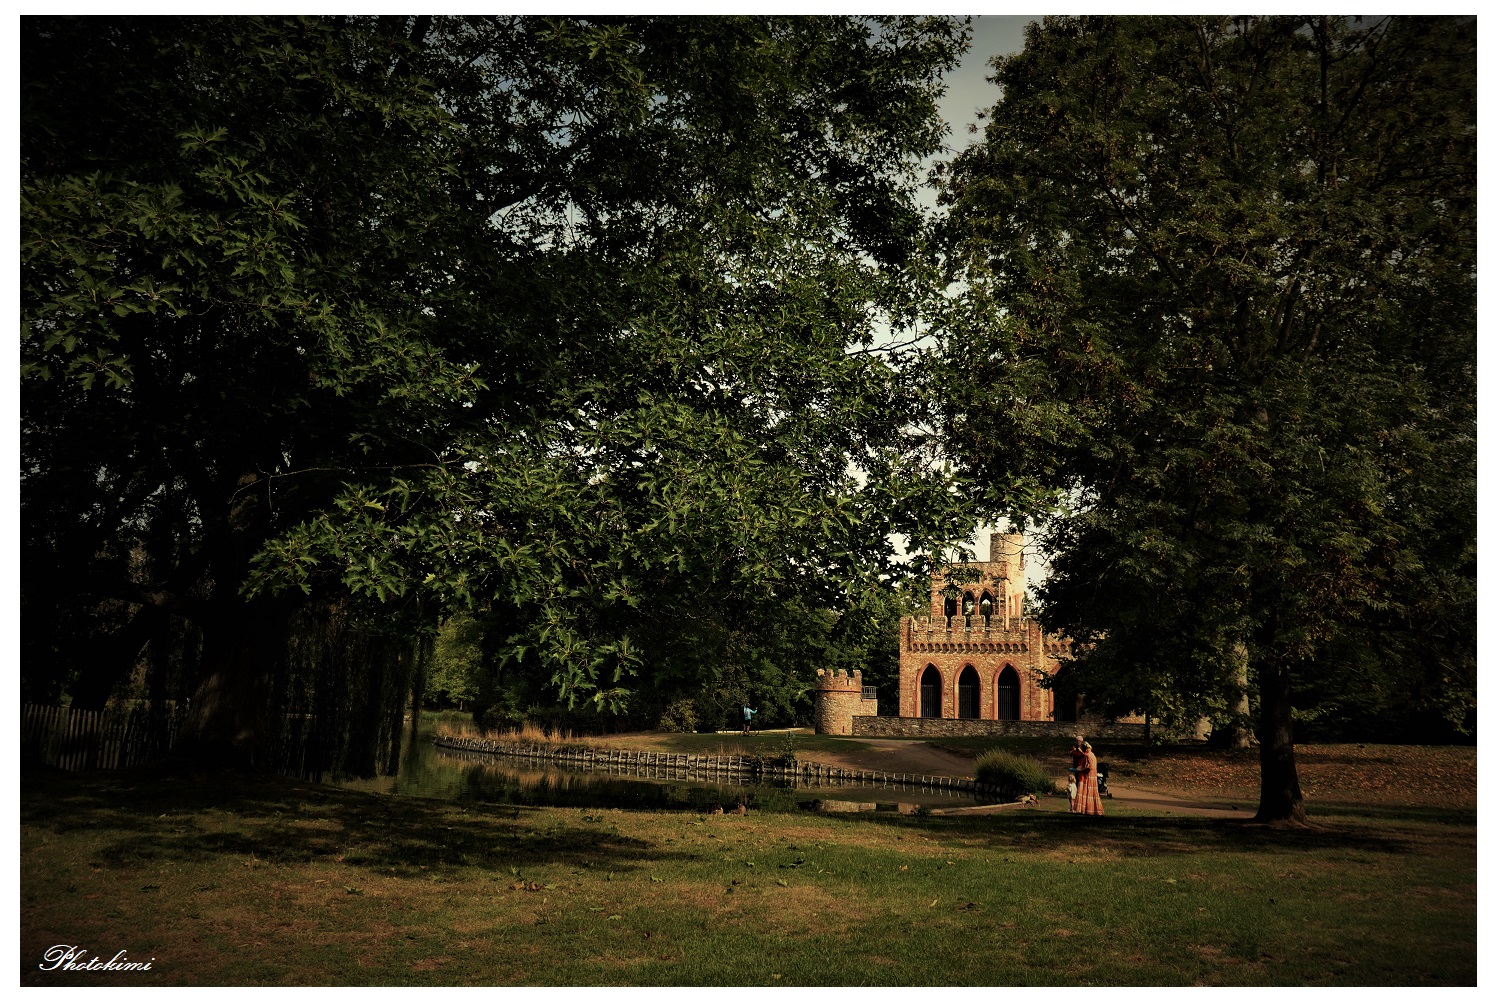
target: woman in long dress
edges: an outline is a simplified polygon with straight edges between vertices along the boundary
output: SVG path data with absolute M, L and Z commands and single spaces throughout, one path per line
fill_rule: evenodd
M 1069 769 L 1070 794 L 1069 801 L 1069 812 L 1078 813 L 1078 792 L 1081 788 L 1081 778 L 1086 756 L 1084 749 L 1084 741 L 1081 735 L 1075 735 L 1073 745 L 1070 749 L 1071 765 Z
M 1102 801 L 1098 793 L 1097 780 L 1097 760 L 1089 743 L 1085 742 L 1081 745 L 1084 753 L 1078 779 L 1078 791 L 1076 803 L 1076 813 L 1099 816 L 1103 815 Z

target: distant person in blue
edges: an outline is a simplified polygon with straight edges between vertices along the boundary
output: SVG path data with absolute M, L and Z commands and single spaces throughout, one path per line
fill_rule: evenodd
M 758 710 L 753 709 L 747 704 L 742 706 L 743 716 L 743 732 L 749 735 L 751 725 L 752 716 L 758 712 Z

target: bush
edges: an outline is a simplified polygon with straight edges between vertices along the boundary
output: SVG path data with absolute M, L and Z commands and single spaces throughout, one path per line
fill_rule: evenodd
M 659 731 L 690 733 L 697 731 L 699 720 L 693 699 L 681 698 L 673 701 L 666 706 L 661 715 L 657 727 Z
M 1028 794 L 1042 795 L 1055 791 L 1056 784 L 1043 765 L 1035 758 L 997 749 L 987 752 L 976 759 L 976 781 L 995 787 L 997 795 L 1004 798 L 1015 798 Z

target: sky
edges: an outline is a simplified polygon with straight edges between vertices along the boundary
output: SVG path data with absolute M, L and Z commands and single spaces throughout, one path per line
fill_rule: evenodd
M 971 23 L 972 47 L 964 56 L 958 68 L 946 78 L 948 92 L 940 103 L 940 110 L 951 131 L 949 141 L 955 153 L 978 139 L 981 135 L 968 133 L 968 124 L 975 122 L 975 112 L 992 108 L 999 96 L 999 89 L 985 78 L 992 72 L 989 63 L 992 57 L 1018 52 L 1024 44 L 1024 27 L 1028 22 L 1039 19 L 1040 15 L 983 15 L 974 17 Z
M 970 25 L 972 45 L 957 67 L 946 79 L 948 91 L 939 103 L 939 110 L 950 129 L 948 141 L 951 152 L 937 159 L 946 159 L 982 138 L 982 129 L 970 134 L 968 126 L 976 121 L 976 112 L 989 110 L 1000 97 L 999 89 L 986 79 L 993 71 L 989 65 L 993 56 L 1013 54 L 1023 48 L 1025 24 L 1039 19 L 1041 15 L 982 15 L 974 17 Z M 1027 556 L 1029 584 L 1034 585 L 1045 579 L 1049 568 L 1043 555 L 1033 548 L 1034 539 L 1029 539 Z M 988 543 L 991 532 L 1001 530 L 996 525 L 981 525 L 969 545 L 980 560 L 988 559 Z M 935 209 L 935 192 L 923 191 L 921 202 Z

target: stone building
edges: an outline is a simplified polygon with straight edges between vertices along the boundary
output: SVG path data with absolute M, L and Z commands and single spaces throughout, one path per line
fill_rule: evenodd
M 1053 692 L 1038 685 L 1040 676 L 1057 674 L 1071 642 L 1062 636 L 1044 634 L 1039 623 L 1024 614 L 1026 566 L 1023 535 L 995 533 L 990 537 L 989 560 L 964 565 L 979 576 L 974 582 L 961 582 L 940 572 L 932 581 L 929 614 L 902 618 L 898 709 L 900 717 L 1024 721 L 1074 720 L 1076 706 L 1056 706 Z
M 1025 615 L 1026 564 L 1022 534 L 992 534 L 987 561 L 956 565 L 932 579 L 928 613 L 901 619 L 897 716 L 878 716 L 875 689 L 863 685 L 860 672 L 818 670 L 814 693 L 817 733 L 875 737 L 1045 735 L 1065 740 L 1078 732 L 1118 738 L 1144 738 L 1144 720 L 1137 716 L 1113 721 L 1081 715 L 1077 699 L 1058 700 L 1039 680 L 1056 674 L 1070 657 L 1071 640 L 1043 632 L 1039 623 Z

